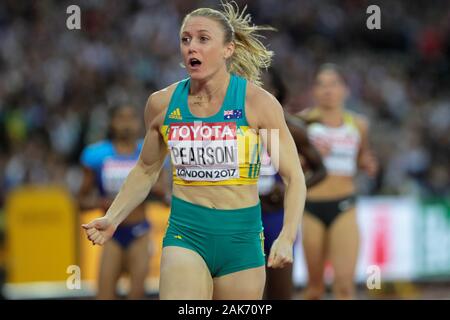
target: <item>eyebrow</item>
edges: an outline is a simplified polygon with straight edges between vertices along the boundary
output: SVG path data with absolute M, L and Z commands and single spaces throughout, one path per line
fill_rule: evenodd
M 200 33 L 203 32 L 210 33 L 210 31 L 205 29 L 201 29 L 201 30 L 196 31 Z M 191 33 L 187 31 L 183 31 L 182 34 L 187 34 L 185 33 L 189 34 Z

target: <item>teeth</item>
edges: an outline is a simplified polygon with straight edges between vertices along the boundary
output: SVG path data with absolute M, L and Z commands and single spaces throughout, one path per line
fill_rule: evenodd
M 202 64 L 201 63 L 198 59 L 194 58 L 193 58 L 191 59 L 190 60 L 190 65 L 193 66 L 198 64 Z

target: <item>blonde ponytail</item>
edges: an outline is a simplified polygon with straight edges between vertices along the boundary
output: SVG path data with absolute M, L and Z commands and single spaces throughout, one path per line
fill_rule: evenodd
M 202 8 L 195 10 L 187 15 L 183 21 L 183 25 L 189 17 L 200 16 L 210 18 L 220 23 L 224 30 L 225 36 L 225 43 L 235 42 L 235 51 L 227 63 L 229 72 L 234 73 L 247 79 L 259 85 L 261 84 L 261 69 L 265 69 L 269 68 L 273 57 L 273 52 L 267 49 L 260 39 L 264 37 L 257 32 L 267 30 L 274 31 L 275 29 L 269 26 L 257 26 L 251 24 L 251 15 L 245 12 L 247 8 L 246 5 L 240 13 L 237 5 L 234 1 L 230 3 L 222 3 L 223 11 L 220 11 L 208 8 Z

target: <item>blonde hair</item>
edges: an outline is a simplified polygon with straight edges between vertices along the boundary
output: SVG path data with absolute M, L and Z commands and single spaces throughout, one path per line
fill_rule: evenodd
M 186 15 L 182 24 L 182 28 L 190 17 L 205 17 L 213 20 L 217 22 L 222 26 L 225 35 L 224 40 L 225 43 L 234 42 L 235 46 L 235 51 L 227 63 L 228 71 L 243 77 L 259 85 L 261 84 L 261 69 L 266 69 L 270 67 L 271 61 L 274 53 L 266 48 L 264 44 L 258 38 L 265 38 L 256 32 L 267 30 L 273 31 L 277 30 L 270 26 L 261 26 L 251 25 L 251 14 L 245 14 L 247 7 L 246 5 L 240 13 L 237 5 L 234 1 L 231 3 L 221 3 L 224 11 L 220 11 L 209 8 L 199 8 Z

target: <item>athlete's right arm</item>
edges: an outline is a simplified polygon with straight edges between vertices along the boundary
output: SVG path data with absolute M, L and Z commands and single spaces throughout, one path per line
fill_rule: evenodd
M 157 180 L 165 158 L 167 151 L 164 141 L 159 131 L 164 119 L 165 112 L 167 104 L 163 93 L 158 92 L 150 96 L 147 102 L 146 111 L 146 125 L 147 131 L 139 158 L 136 164 L 130 172 L 110 207 L 103 218 L 96 219 L 82 227 L 86 229 L 89 240 L 96 244 L 102 244 L 111 238 L 118 225 L 140 204 L 144 201 L 153 186 Z
M 151 121 L 147 131 L 139 158 L 136 164 L 129 174 L 122 186 L 120 191 L 116 197 L 106 215 L 113 225 L 118 226 L 129 214 L 133 210 L 144 201 L 153 185 L 156 183 L 166 155 L 167 149 L 159 131 L 160 126 L 164 116 L 161 112 L 161 106 L 154 102 L 154 97 L 151 96 L 148 100 L 147 107 L 149 111 L 149 117 Z

